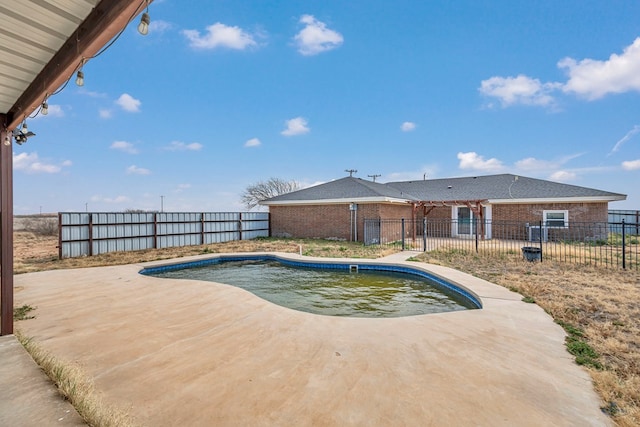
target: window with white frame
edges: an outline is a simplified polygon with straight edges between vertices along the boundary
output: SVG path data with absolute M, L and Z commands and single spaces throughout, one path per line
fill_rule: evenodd
M 543 213 L 543 223 L 545 227 L 552 228 L 568 228 L 568 210 L 544 210 Z

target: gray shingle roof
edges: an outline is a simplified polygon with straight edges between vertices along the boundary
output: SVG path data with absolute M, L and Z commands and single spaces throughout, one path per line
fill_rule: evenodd
M 426 201 L 481 200 L 536 199 L 578 198 L 609 197 L 617 200 L 621 197 L 626 199 L 625 195 L 589 188 L 509 174 L 438 179 L 419 181 L 390 182 L 386 184 L 402 191 L 408 193 L 421 200 Z
M 347 177 L 305 189 L 267 199 L 264 204 L 295 202 L 302 202 L 335 200 L 356 201 L 363 198 L 381 201 L 392 199 L 396 200 L 441 202 L 445 201 L 512 200 L 540 199 L 544 200 L 557 199 L 579 199 L 624 200 L 626 195 L 589 188 L 509 174 L 452 178 L 411 181 L 403 181 L 384 183 L 378 183 L 352 177 Z
M 353 177 L 346 177 L 340 179 L 271 198 L 264 202 L 272 202 L 328 200 L 345 199 L 345 201 L 353 201 L 356 199 L 368 198 L 414 200 L 402 191 L 385 184 L 369 181 Z

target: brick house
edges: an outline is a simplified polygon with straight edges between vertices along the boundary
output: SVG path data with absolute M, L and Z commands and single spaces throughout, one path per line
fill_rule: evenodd
M 626 200 L 626 195 L 572 185 L 508 174 L 482 176 L 379 183 L 352 177 L 347 177 L 265 200 L 260 204 L 268 206 L 271 219 L 271 235 L 276 236 L 340 239 L 358 241 L 363 241 L 364 231 L 364 220 L 406 219 L 451 222 L 451 227 L 447 230 L 448 236 L 463 238 L 477 232 L 484 238 L 501 237 L 493 235 L 492 224 L 507 221 L 535 224 L 544 224 L 543 233 L 553 233 L 553 229 L 566 229 L 577 223 L 606 223 L 608 218 L 608 202 Z M 474 224 L 479 224 L 480 229 L 475 231 Z M 522 234 L 529 232 L 523 229 Z

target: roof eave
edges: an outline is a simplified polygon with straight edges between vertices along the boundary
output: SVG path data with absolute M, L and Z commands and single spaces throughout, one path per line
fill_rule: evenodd
M 360 203 L 383 203 L 402 204 L 413 201 L 409 199 L 405 199 L 386 197 L 362 197 L 360 198 L 350 198 L 328 199 L 300 200 L 267 201 L 263 201 L 259 202 L 260 205 L 267 206 L 301 205 L 339 204 Z
M 494 204 L 520 204 L 543 203 L 578 203 L 601 202 L 609 202 L 626 200 L 627 195 L 612 195 L 610 196 L 599 196 L 577 197 L 566 197 L 544 198 L 525 198 L 515 199 L 517 198 L 509 199 L 489 199 L 487 203 Z

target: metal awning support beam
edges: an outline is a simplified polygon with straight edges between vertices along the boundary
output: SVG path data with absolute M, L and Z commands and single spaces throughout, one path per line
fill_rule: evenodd
M 83 59 L 88 59 L 93 56 L 115 36 L 153 0 L 103 0 L 97 5 L 42 70 L 7 113 L 7 129 L 14 130 L 19 124 L 42 104 L 46 96 L 54 92 L 66 82 L 80 67 Z
M 5 145 L 4 142 L 8 132 L 4 126 L 0 126 L 0 177 L 1 181 L 0 192 L 0 305 L 0 335 L 8 335 L 13 334 L 13 194 L 12 171 L 12 145 Z M 6 115 L 0 114 L 0 124 L 4 124 L 6 120 Z

